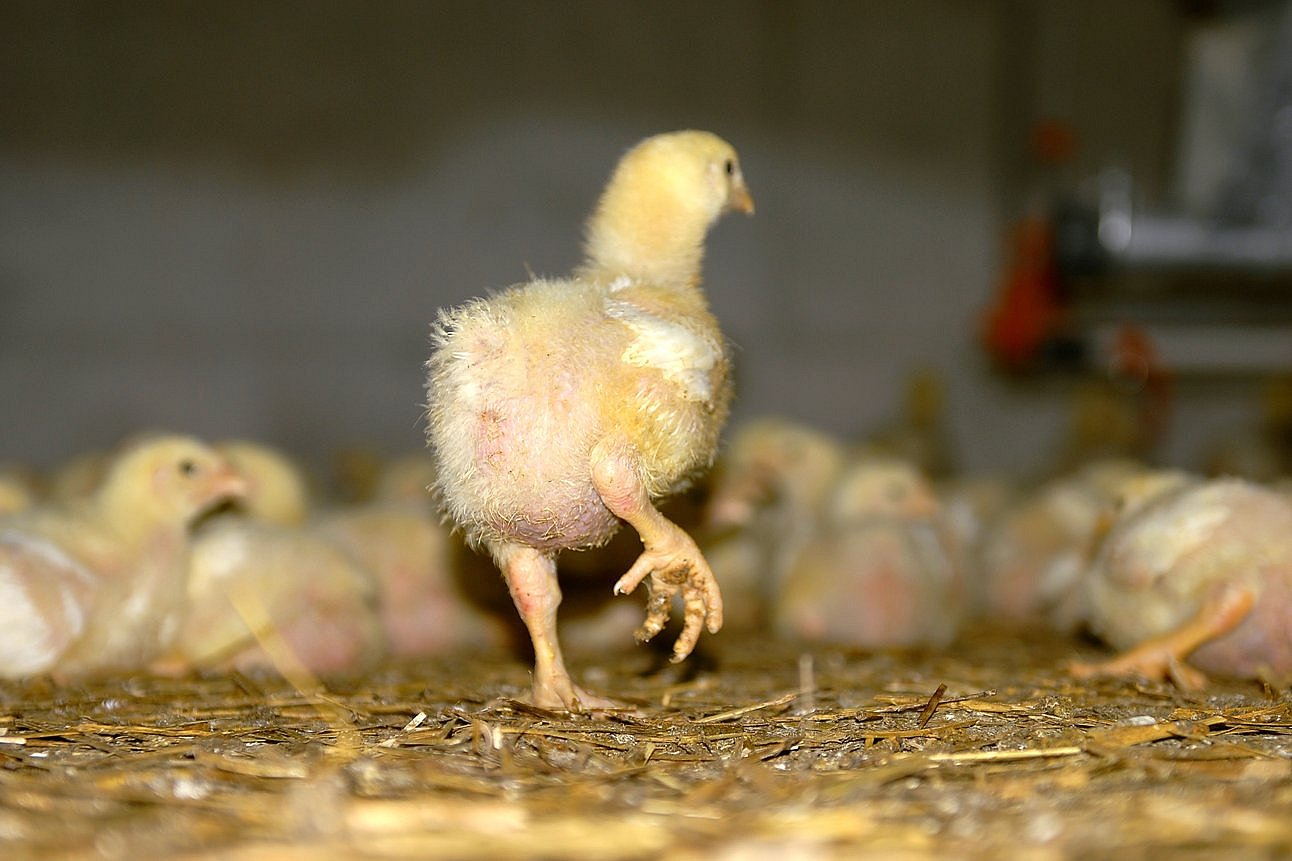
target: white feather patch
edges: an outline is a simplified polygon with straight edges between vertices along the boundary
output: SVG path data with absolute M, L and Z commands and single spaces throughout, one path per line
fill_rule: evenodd
M 719 357 L 717 345 L 711 340 L 680 325 L 662 319 L 629 302 L 610 299 L 605 304 L 607 315 L 626 324 L 634 334 L 633 340 L 621 355 L 621 360 L 630 365 L 659 369 L 667 379 L 680 383 L 693 400 L 708 401 L 713 397 L 710 375 Z
M 23 676 L 47 670 L 56 658 L 51 646 L 52 634 L 50 624 L 39 612 L 16 573 L 0 564 L 0 624 L 5 632 L 2 641 L 5 664 L 5 676 Z
M 72 580 L 86 584 L 93 581 L 93 575 L 82 565 L 52 543 L 11 530 L 0 531 L 0 545 L 7 544 L 35 557 L 50 568 L 40 573 L 55 579 L 68 574 L 68 580 L 57 583 L 63 617 L 61 625 L 43 615 L 30 594 L 21 573 L 0 560 L 0 648 L 5 660 L 4 676 L 21 676 L 48 670 L 57 658 L 53 641 L 56 627 L 66 627 L 74 639 L 84 627 L 84 609 L 71 592 Z M 24 569 L 30 577 L 33 569 Z

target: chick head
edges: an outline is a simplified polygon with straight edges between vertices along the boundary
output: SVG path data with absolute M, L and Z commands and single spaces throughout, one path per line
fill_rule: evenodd
M 760 509 L 784 502 L 794 507 L 815 508 L 842 467 L 845 456 L 843 445 L 826 433 L 792 421 L 770 416 L 748 422 L 734 436 L 729 450 L 720 460 L 706 517 L 713 528 L 722 529 L 747 525 Z
M 830 518 L 837 524 L 871 516 L 923 519 L 936 515 L 941 509 L 935 490 L 918 468 L 903 459 L 865 456 L 860 458 L 841 475 L 834 489 L 830 506 Z
M 246 492 L 246 482 L 233 468 L 226 459 L 209 446 L 193 438 L 179 435 L 159 435 L 137 440 L 122 450 L 109 467 L 96 498 L 105 515 L 114 521 L 140 527 L 161 523 L 184 526 L 200 513 L 221 502 L 242 497 Z
M 229 440 L 218 443 L 215 448 L 243 478 L 246 484 L 246 492 L 239 506 L 257 519 L 288 526 L 301 524 L 306 519 L 309 509 L 309 496 L 308 483 L 300 468 L 285 454 L 269 446 L 245 440 Z
M 660 281 L 689 281 L 697 278 L 706 232 L 720 216 L 731 210 L 752 214 L 755 208 L 734 148 L 720 137 L 705 131 L 688 130 L 656 135 L 637 144 L 620 159 L 587 226 L 586 252 L 590 268 L 608 273 Z

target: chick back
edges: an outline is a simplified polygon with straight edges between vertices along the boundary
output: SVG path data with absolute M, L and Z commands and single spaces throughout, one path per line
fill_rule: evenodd
M 605 441 L 626 446 L 636 459 L 639 475 L 653 499 L 680 488 L 695 471 L 711 463 L 730 397 L 727 361 L 719 333 L 697 290 L 666 289 L 619 280 L 608 285 L 578 278 L 533 282 L 441 312 L 433 332 L 435 349 L 428 363 L 428 440 L 436 465 L 436 491 L 445 509 L 473 544 L 520 543 L 547 551 L 595 546 L 607 541 L 620 525 L 592 486 L 590 465 L 594 446 Z

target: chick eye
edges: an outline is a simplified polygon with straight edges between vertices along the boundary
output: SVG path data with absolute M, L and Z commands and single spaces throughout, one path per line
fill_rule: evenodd
M 179 472 L 184 476 L 191 477 L 199 471 L 199 465 L 194 461 L 190 459 L 186 459 L 179 462 L 178 467 Z
M 735 169 L 734 161 L 731 159 L 727 159 L 724 163 L 724 170 L 727 176 L 733 176 Z

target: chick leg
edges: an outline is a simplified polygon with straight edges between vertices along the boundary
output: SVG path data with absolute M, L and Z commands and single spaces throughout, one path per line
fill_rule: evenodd
M 637 474 L 632 459 L 624 450 L 598 444 L 593 450 L 591 470 L 593 484 L 607 508 L 637 531 L 644 545 L 644 551 L 613 587 L 616 594 L 628 594 L 649 576 L 647 614 L 643 625 L 634 635 L 639 642 L 648 641 L 662 630 L 668 619 L 673 598 L 680 593 L 684 604 L 684 628 L 674 646 L 672 661 L 681 661 L 691 653 L 704 626 L 713 634 L 721 628 L 723 616 L 722 598 L 715 577 L 695 542 L 687 533 L 667 519 L 652 505 L 646 489 Z
M 565 666 L 557 636 L 556 617 L 561 598 L 554 559 L 531 548 L 515 545 L 505 545 L 494 549 L 494 554 L 501 568 L 514 603 L 531 637 L 535 656 L 535 667 L 533 681 L 533 704 L 546 708 L 563 708 L 577 712 L 588 706 L 612 707 L 615 702 L 590 695 L 574 684 Z
M 1155 679 L 1173 679 L 1182 687 L 1195 690 L 1206 686 L 1206 675 L 1184 663 L 1184 658 L 1198 647 L 1231 631 L 1246 617 L 1253 605 L 1255 597 L 1249 589 L 1229 587 L 1204 602 L 1196 614 L 1178 628 L 1151 638 L 1106 661 L 1071 664 L 1070 671 L 1080 679 L 1100 675 L 1123 676 L 1142 675 Z

